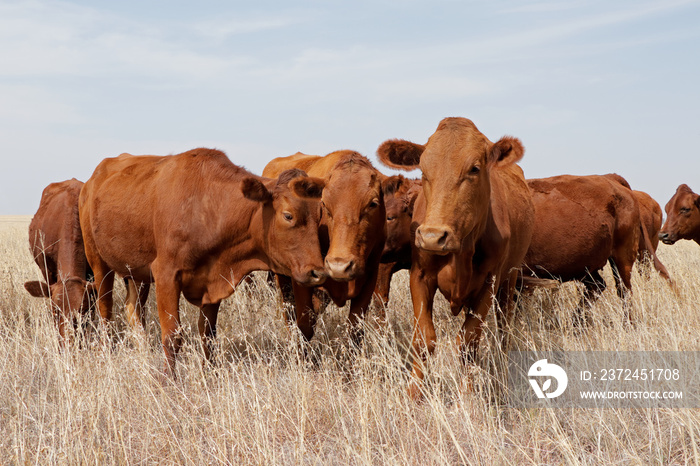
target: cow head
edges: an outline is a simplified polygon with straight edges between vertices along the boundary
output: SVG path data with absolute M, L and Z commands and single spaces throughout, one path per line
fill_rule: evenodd
M 383 184 L 383 193 L 386 212 L 387 232 L 385 244 L 382 256 L 382 261 L 391 262 L 397 260 L 397 256 L 406 251 L 410 256 L 411 240 L 411 233 L 410 229 L 415 201 L 421 188 L 420 180 L 407 179 L 400 175 L 391 177 Z
M 479 236 L 485 226 L 490 207 L 490 171 L 516 162 L 523 157 L 524 149 L 518 138 L 504 137 L 495 143 L 489 141 L 470 120 L 462 118 L 447 118 L 441 121 L 436 131 L 424 146 L 401 140 L 388 140 L 380 146 L 377 153 L 380 160 L 390 167 L 409 170 L 421 167 L 423 191 L 426 202 L 426 213 L 424 221 L 416 230 L 415 242 L 418 247 L 431 253 L 444 254 L 461 251 L 464 238 Z
M 50 285 L 42 281 L 29 281 L 24 284 L 25 289 L 34 297 L 46 298 L 50 298 L 54 312 L 58 315 L 59 313 L 67 319 L 74 318 L 81 314 L 87 313 L 91 305 L 94 300 L 94 296 L 97 290 L 95 284 L 78 277 L 69 277 Z
M 364 273 L 369 256 L 379 242 L 383 246 L 385 235 L 385 212 L 382 187 L 382 176 L 364 156 L 352 151 L 346 151 L 326 177 L 326 188 L 323 192 L 322 202 L 323 210 L 323 223 L 328 229 L 329 245 L 325 260 L 325 265 L 330 277 L 337 281 L 348 281 L 353 280 Z
M 683 184 L 678 187 L 674 195 L 666 205 L 665 209 L 667 216 L 666 222 L 659 233 L 659 239 L 666 244 L 673 244 L 680 239 L 689 239 L 694 240 L 700 243 L 700 196 L 692 191 L 687 185 Z
M 261 203 L 263 210 L 264 247 L 273 272 L 289 276 L 303 285 L 312 286 L 321 284 L 326 280 L 326 275 L 318 237 L 318 229 L 320 218 L 319 200 L 324 189 L 324 180 L 309 177 L 302 170 L 292 169 L 282 172 L 277 179 L 266 180 L 255 177 L 247 177 L 242 184 L 242 191 L 245 197 Z

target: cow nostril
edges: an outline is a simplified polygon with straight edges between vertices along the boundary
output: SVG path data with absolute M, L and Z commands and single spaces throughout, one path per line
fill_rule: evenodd
M 447 231 L 443 231 L 442 235 L 440 237 L 437 242 L 439 246 L 444 247 L 447 241 L 448 236 L 448 232 Z
M 352 271 L 353 267 L 354 269 L 354 264 L 355 264 L 353 260 L 350 261 L 349 260 L 344 270 L 346 273 Z

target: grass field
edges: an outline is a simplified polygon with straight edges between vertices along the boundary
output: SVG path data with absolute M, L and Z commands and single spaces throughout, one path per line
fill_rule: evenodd
M 439 341 L 426 378 L 424 402 L 416 403 L 408 398 L 407 346 L 413 329 L 407 272 L 395 275 L 386 329 L 368 329 L 365 345 L 359 354 L 350 351 L 347 332 L 343 325 L 348 310 L 331 307 L 319 318 L 318 331 L 302 358 L 296 334 L 284 325 L 275 294 L 260 275 L 224 302 L 220 313 L 216 368 L 204 367 L 196 333 L 197 309 L 182 302 L 185 342 L 175 380 L 162 377 L 163 359 L 153 291 L 149 301 L 146 336 L 128 330 L 119 300 L 125 298 L 123 287 L 116 290 L 115 322 L 109 337 L 89 328 L 81 343 L 61 352 L 47 301 L 30 297 L 22 283 L 40 276 L 28 253 L 27 219 L 0 222 L 0 459 L 3 464 L 283 464 L 700 464 L 700 409 L 516 409 L 502 392 L 503 376 L 492 369 L 499 351 L 489 330 L 482 342 L 480 365 L 468 371 L 476 379 L 474 392 L 466 392 L 461 383 L 466 375 L 452 343 L 464 316 L 453 318 L 445 301 L 437 298 L 436 323 Z M 648 278 L 634 272 L 631 312 L 636 325 L 628 326 L 608 268 L 604 273 L 610 287 L 591 310 L 593 325 L 581 332 L 571 321 L 581 293 L 574 283 L 524 298 L 513 329 L 513 345 L 520 349 L 557 350 L 700 350 L 700 246 L 683 241 L 671 247 L 660 245 L 659 255 L 679 287 L 676 294 L 655 272 Z M 495 328 L 491 317 L 487 329 Z

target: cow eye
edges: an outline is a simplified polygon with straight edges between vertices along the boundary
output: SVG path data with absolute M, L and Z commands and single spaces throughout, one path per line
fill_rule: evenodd
M 392 221 L 396 219 L 396 217 L 392 216 L 387 216 L 386 220 L 388 221 Z
M 473 165 L 469 171 L 470 176 L 471 175 L 475 175 L 479 173 L 480 171 L 480 167 L 479 167 L 475 165 L 474 167 Z
M 326 204 L 322 201 L 321 202 L 322 213 L 325 213 L 329 218 L 333 218 L 332 217 L 331 211 L 328 208 Z
M 283 217 L 286 221 L 291 222 L 293 219 L 293 215 L 289 212 L 285 211 L 284 213 L 283 211 Z
M 690 209 L 686 207 L 684 207 L 680 209 L 680 214 L 682 214 L 684 215 L 689 213 L 690 211 Z
M 373 199 L 369 204 L 368 208 L 374 208 L 378 207 L 379 203 L 380 202 L 376 199 Z

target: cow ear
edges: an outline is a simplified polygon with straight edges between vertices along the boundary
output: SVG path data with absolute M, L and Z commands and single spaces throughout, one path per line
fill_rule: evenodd
M 50 296 L 49 287 L 45 282 L 37 281 L 29 281 L 24 283 L 24 286 L 31 296 L 41 298 Z
M 488 162 L 497 166 L 502 166 L 518 162 L 524 156 L 524 148 L 519 139 L 509 136 L 505 136 L 492 145 L 488 157 Z
M 314 177 L 305 177 L 294 178 L 288 185 L 292 192 L 299 197 L 317 199 L 321 198 L 325 183 L 322 179 Z
M 406 179 L 401 175 L 395 175 L 386 178 L 382 184 L 383 193 L 385 197 L 393 195 L 400 190 Z
M 243 180 L 241 189 L 245 197 L 250 200 L 266 203 L 272 201 L 272 194 L 263 183 L 263 182 L 258 179 L 252 177 L 248 177 Z
M 418 168 L 421 156 L 426 146 L 417 144 L 404 140 L 396 139 L 388 140 L 381 144 L 377 150 L 377 156 L 380 162 L 386 166 L 391 168 L 409 171 Z

